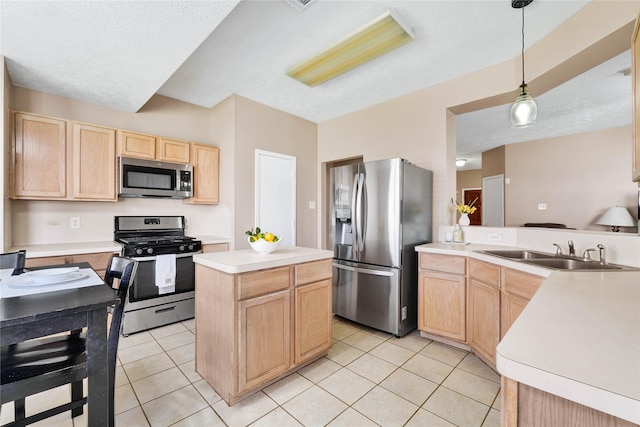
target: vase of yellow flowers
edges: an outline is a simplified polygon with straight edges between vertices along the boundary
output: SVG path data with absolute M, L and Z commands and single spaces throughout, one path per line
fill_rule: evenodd
M 460 218 L 458 222 L 459 226 L 466 226 L 470 225 L 470 220 L 468 215 L 473 213 L 478 209 L 474 206 L 478 199 L 477 196 L 470 204 L 466 204 L 460 203 L 451 199 L 452 203 L 455 208 L 460 214 Z

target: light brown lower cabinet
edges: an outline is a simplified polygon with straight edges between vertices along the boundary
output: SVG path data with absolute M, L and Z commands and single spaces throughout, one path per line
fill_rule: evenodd
M 555 427 L 635 427 L 639 425 L 558 396 L 504 377 L 502 377 L 501 398 L 501 427 L 532 427 L 536 426 Z
M 499 342 L 541 285 L 544 278 L 517 270 L 463 256 L 454 256 L 420 252 L 419 257 L 418 286 L 418 329 L 429 334 L 429 338 L 443 337 L 442 341 L 452 345 L 461 344 L 473 352 L 494 369 L 496 362 L 496 348 Z
M 468 302 L 467 313 L 468 342 L 473 352 L 490 365 L 495 367 L 496 357 L 496 348 L 500 338 L 500 266 L 475 259 L 468 259 Z
M 500 321 L 501 339 L 505 334 L 512 325 L 542 284 L 545 278 L 509 268 L 502 268 L 501 277 L 502 289 L 500 315 Z
M 227 243 L 219 243 L 215 244 L 203 244 L 202 247 L 202 252 L 204 253 L 221 252 L 225 252 L 229 250 L 229 244 Z
M 419 253 L 418 289 L 418 329 L 425 332 L 462 342 L 466 342 L 466 257 L 451 256 L 425 253 Z
M 239 316 L 239 377 L 238 392 L 242 393 L 278 376 L 288 370 L 290 366 L 290 292 L 288 288 L 283 291 L 244 300 L 238 302 Z
M 473 351 L 492 366 L 496 365 L 496 348 L 499 342 L 500 336 L 500 290 L 496 288 L 486 285 L 474 279 L 469 279 L 468 290 L 468 328 L 469 344 Z
M 104 276 L 108 262 L 111 256 L 118 253 L 105 252 L 100 253 L 78 254 L 59 256 L 45 257 L 31 258 L 27 258 L 25 262 L 25 268 L 37 267 L 55 265 L 68 264 L 84 262 L 88 262 L 100 277 L 104 278 Z
M 236 274 L 228 274 L 196 263 L 196 370 L 229 405 L 233 404 L 326 354 L 332 343 L 331 334 L 331 282 L 332 268 L 330 259 Z
M 332 284 L 330 278 L 307 285 L 295 287 L 295 317 L 294 364 L 300 364 L 326 352 L 331 345 L 332 340 L 331 329 L 331 316 L 332 312 L 331 299 Z

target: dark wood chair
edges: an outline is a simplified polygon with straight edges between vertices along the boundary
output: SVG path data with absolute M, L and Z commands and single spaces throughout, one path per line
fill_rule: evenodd
M 25 265 L 26 255 L 26 250 L 20 250 L 15 252 L 5 253 L 0 254 L 0 269 L 7 269 L 14 268 L 12 275 L 17 275 L 22 273 L 24 269 Z
M 14 402 L 15 421 L 11 426 L 21 426 L 30 424 L 63 412 L 71 410 L 73 418 L 83 413 L 83 406 L 87 400 L 83 391 L 83 379 L 87 377 L 85 335 L 79 331 L 73 331 L 68 335 L 47 337 L 3 347 L 0 364 L 2 392 L 0 394 L 0 403 Z M 134 280 L 137 268 L 137 261 L 117 256 L 112 256 L 107 267 L 104 282 L 113 289 L 115 278 L 119 284 L 117 291 L 121 303 L 114 307 L 108 334 L 108 385 L 109 413 L 108 426 L 114 426 L 114 391 L 117 350 L 121 328 L 124 302 L 126 299 L 129 286 Z M 30 395 L 54 388 L 65 384 L 71 384 L 71 402 L 47 410 L 25 418 L 25 398 Z

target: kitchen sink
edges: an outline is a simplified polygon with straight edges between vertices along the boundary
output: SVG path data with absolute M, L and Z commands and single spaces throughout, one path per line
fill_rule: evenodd
M 600 264 L 596 262 L 565 258 L 548 258 L 544 259 L 535 259 L 523 260 L 527 263 L 559 270 L 570 270 L 574 271 L 581 270 L 587 270 L 591 271 L 596 270 L 604 271 L 619 270 L 633 270 L 633 268 L 620 266 L 609 264 Z
M 477 251 L 479 252 L 491 255 L 512 259 L 522 260 L 535 259 L 553 259 L 556 257 L 554 255 L 538 252 L 526 250 L 487 250 L 483 251 Z
M 613 264 L 601 264 L 596 261 L 586 261 L 579 258 L 558 255 L 558 256 L 540 252 L 525 250 L 482 250 L 477 252 L 508 259 L 557 270 L 574 271 L 639 271 L 639 268 Z

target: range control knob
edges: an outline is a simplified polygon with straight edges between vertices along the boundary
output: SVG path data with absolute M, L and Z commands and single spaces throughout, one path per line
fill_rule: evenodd
M 194 246 L 193 244 L 189 244 L 188 247 L 188 248 L 191 252 L 192 250 L 193 252 Z
M 148 255 L 149 254 L 152 254 L 154 252 L 153 248 L 149 247 L 147 250 Z
M 185 247 L 184 245 L 180 245 L 179 248 L 180 251 L 185 251 Z
M 142 255 L 143 253 L 143 252 L 142 248 L 137 248 L 135 251 L 136 254 L 138 255 Z

